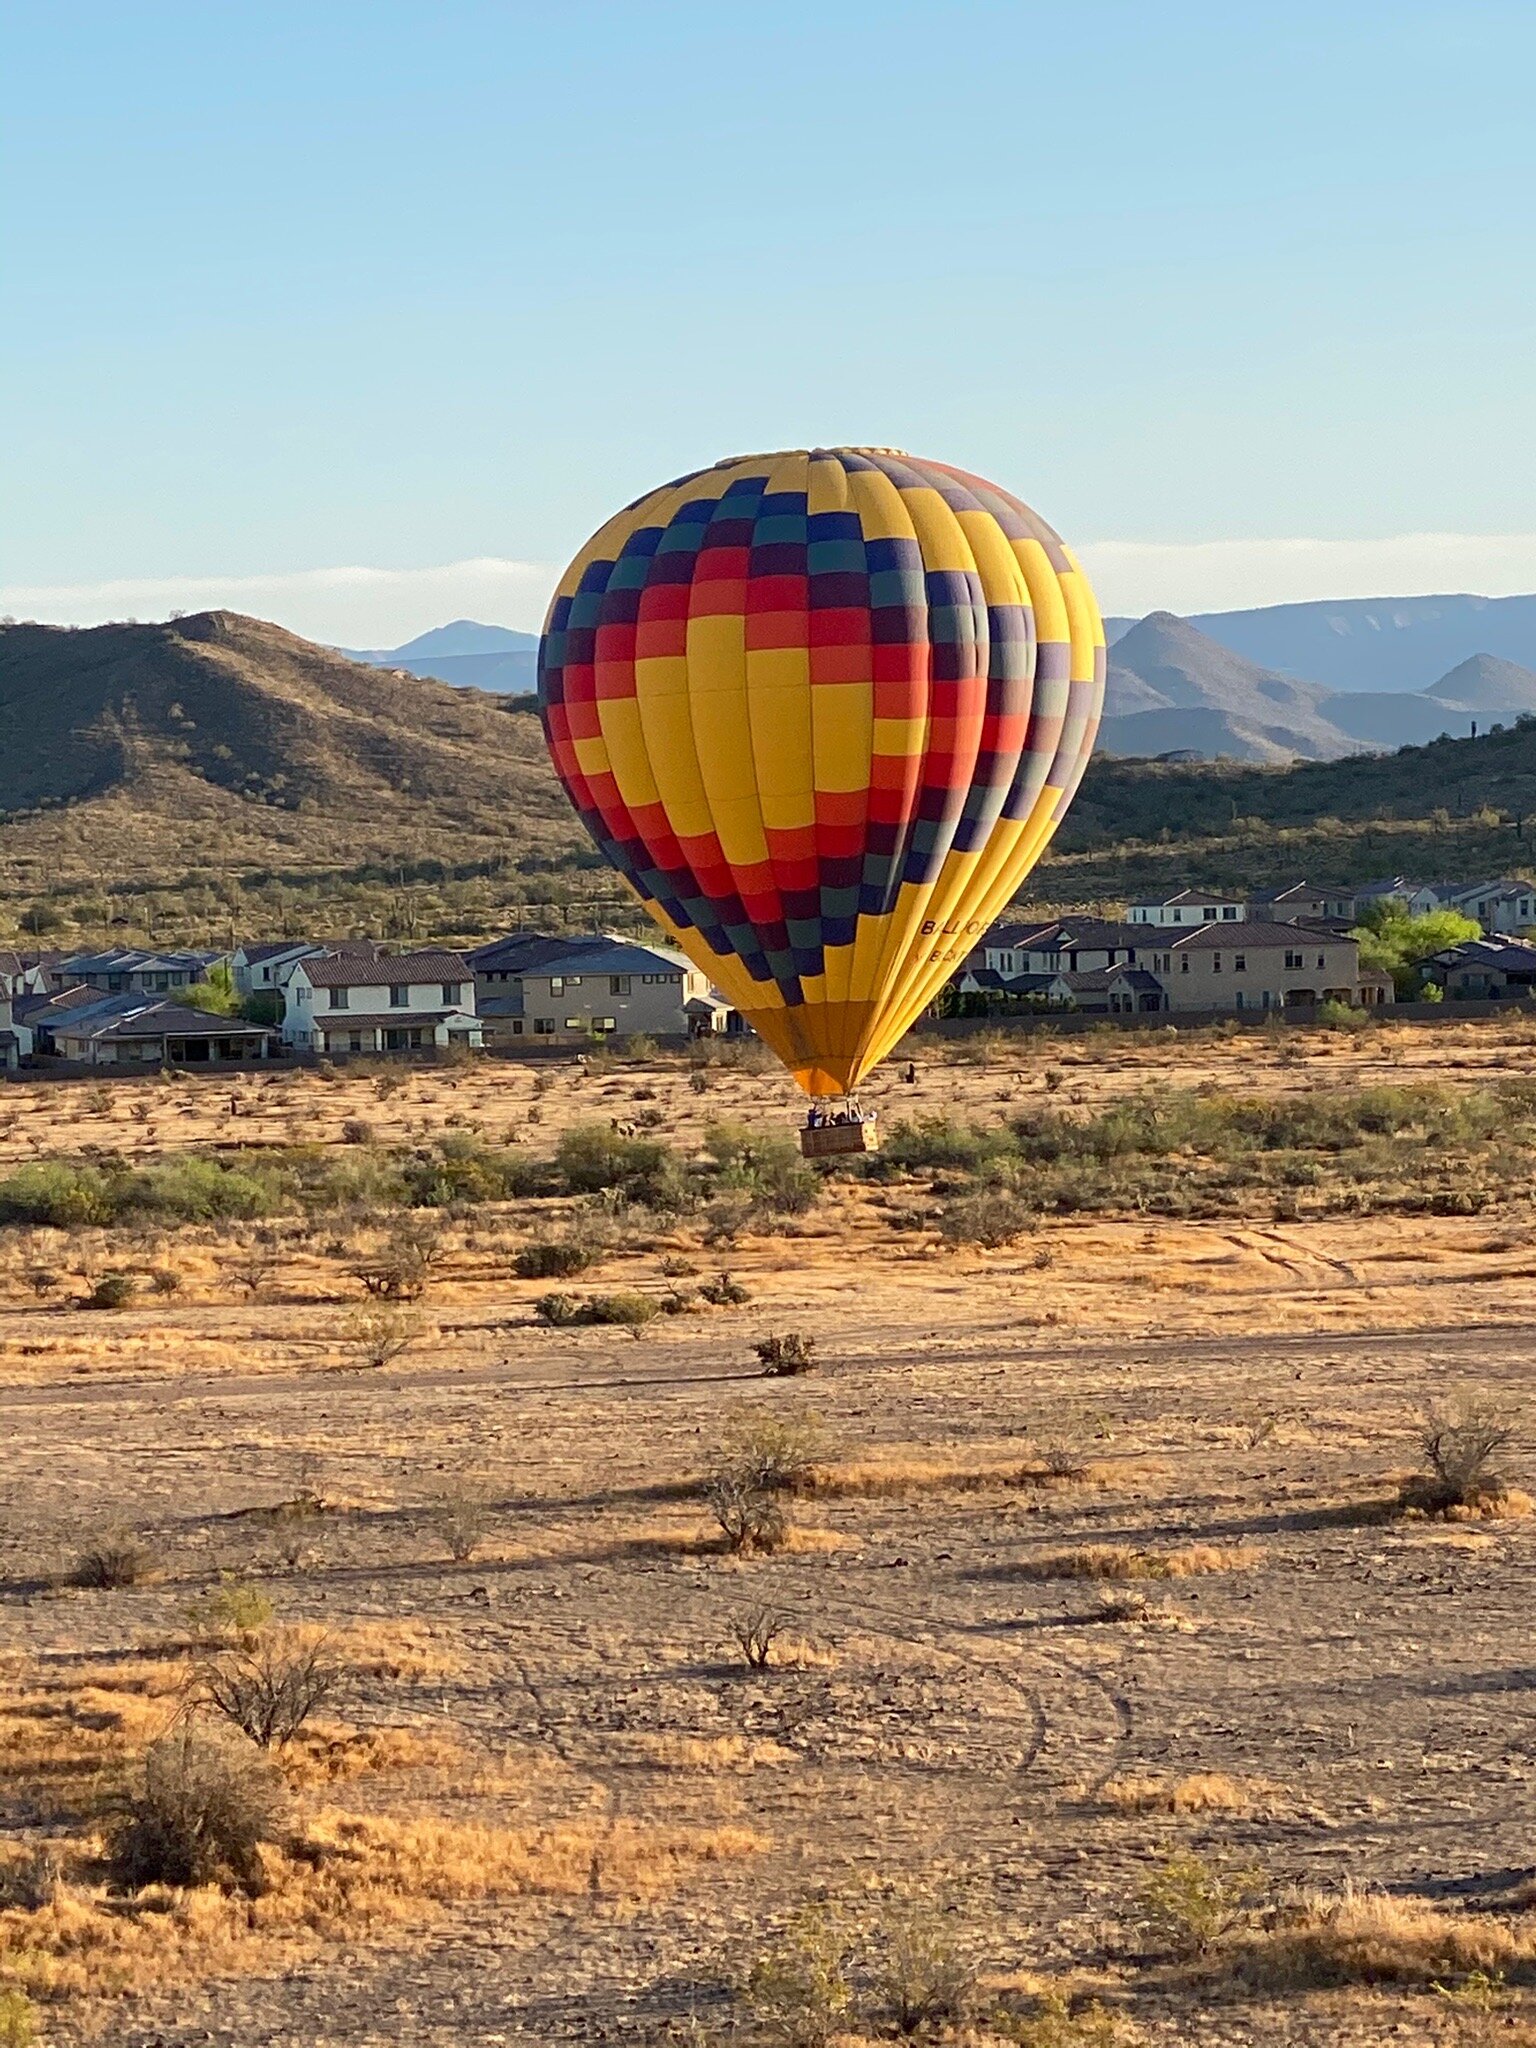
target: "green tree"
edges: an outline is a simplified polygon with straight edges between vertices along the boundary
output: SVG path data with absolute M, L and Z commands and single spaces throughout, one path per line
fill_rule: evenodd
M 228 962 L 219 961 L 211 965 L 204 979 L 189 986 L 183 993 L 181 999 L 187 1006 L 218 1016 L 235 1016 L 240 1012 L 241 1000 L 235 985 L 233 972 Z
M 1359 942 L 1361 966 L 1391 973 L 1399 1000 L 1412 1000 L 1421 993 L 1424 982 L 1421 964 L 1438 952 L 1483 936 L 1480 924 L 1455 910 L 1438 910 L 1412 915 L 1400 904 L 1387 901 L 1371 906 L 1352 934 Z

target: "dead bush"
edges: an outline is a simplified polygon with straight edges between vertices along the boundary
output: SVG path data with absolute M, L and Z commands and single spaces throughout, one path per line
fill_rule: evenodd
M 490 1521 L 490 1503 L 484 1491 L 466 1482 L 456 1481 L 441 1488 L 428 1510 L 428 1522 L 454 1562 L 470 1562 L 484 1540 Z
M 183 1888 L 211 1884 L 235 1885 L 256 1895 L 263 1887 L 260 1845 L 277 1839 L 286 1811 L 286 1789 L 277 1767 L 246 1740 L 188 1718 L 152 1746 L 145 1757 L 141 1785 L 130 1798 L 110 1841 L 110 1862 L 117 1881 L 135 1890 L 157 1884 Z
M 736 1469 L 724 1469 L 706 1481 L 704 1496 L 718 1523 L 728 1549 L 737 1555 L 770 1554 L 782 1548 L 788 1535 L 788 1519 L 779 1496 L 757 1485 Z
M 79 1587 L 103 1590 L 120 1590 L 144 1584 L 153 1574 L 154 1564 L 150 1546 L 132 1529 L 114 1529 L 95 1540 L 76 1555 L 69 1572 L 70 1583 Z
M 1403 1506 L 1434 1514 L 1481 1507 L 1506 1491 L 1506 1482 L 1490 1468 L 1490 1461 L 1517 1441 L 1520 1433 L 1520 1416 L 1487 1395 L 1469 1395 L 1426 1406 L 1420 1421 L 1419 1442 L 1428 1470 L 1405 1481 L 1401 1495 Z
M 731 1636 L 749 1669 L 766 1669 L 770 1664 L 773 1644 L 789 1625 L 789 1617 L 784 1610 L 769 1602 L 757 1602 L 745 1608 L 731 1618 L 729 1626 Z
M 406 1353 L 424 1332 L 421 1319 L 408 1308 L 381 1306 L 373 1309 L 360 1309 L 348 1319 L 343 1332 L 344 1340 L 352 1350 L 358 1365 L 381 1371 Z
M 30 1998 L 20 1989 L 12 1988 L 0 1991 L 0 2048 L 31 2048 L 40 2039 L 37 2010 Z
M 281 1630 L 256 1637 L 247 1648 L 202 1664 L 197 1675 L 200 1696 L 259 1749 L 279 1748 L 291 1741 L 313 1714 L 335 1696 L 341 1685 L 342 1671 L 331 1655 L 324 1635 L 311 1630 Z

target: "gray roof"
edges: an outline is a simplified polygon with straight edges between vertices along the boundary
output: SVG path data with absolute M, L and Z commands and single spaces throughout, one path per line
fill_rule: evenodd
M 201 971 L 224 956 L 216 950 L 198 951 L 149 951 L 131 948 L 113 948 L 100 953 L 69 955 L 60 963 L 64 970 L 81 974 L 94 973 L 123 973 L 153 971 Z
M 1197 926 L 1183 933 L 1172 927 L 1163 943 L 1172 950 L 1263 950 L 1273 948 L 1295 949 L 1299 945 L 1357 943 L 1341 934 L 1330 933 L 1294 923 L 1258 921 L 1231 921 Z
M 269 1029 L 235 1017 L 219 1016 L 172 1002 L 141 1003 L 134 1008 L 113 1014 L 71 1013 L 55 1025 L 55 1035 L 84 1037 L 96 1040 L 116 1040 L 167 1037 L 273 1037 Z
M 446 950 L 426 950 L 414 953 L 380 958 L 350 953 L 338 955 L 327 954 L 302 961 L 299 968 L 315 987 L 417 985 L 435 982 L 463 982 L 473 977 L 466 957 Z
M 587 974 L 685 972 L 692 966 L 684 954 L 673 948 L 654 946 L 618 935 L 598 934 L 559 938 L 528 934 L 515 936 L 474 949 L 468 956 L 477 973 L 501 973 L 518 976 L 578 976 Z

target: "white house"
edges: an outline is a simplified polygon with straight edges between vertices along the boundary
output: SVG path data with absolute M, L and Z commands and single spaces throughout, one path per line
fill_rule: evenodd
M 1354 914 L 1358 919 L 1377 904 L 1392 904 L 1412 915 L 1420 915 L 1445 906 L 1443 886 L 1394 875 L 1357 886 L 1354 891 Z
M 366 957 L 357 953 L 325 953 L 295 962 L 284 989 L 283 1039 L 296 1050 L 333 1054 L 388 1052 L 482 1044 L 473 972 L 464 956 L 444 950 L 426 950 L 392 957 Z
M 1214 922 L 1234 922 L 1245 918 L 1246 906 L 1242 899 L 1185 888 L 1167 896 L 1136 899 L 1128 905 L 1128 922 L 1139 925 L 1191 927 Z
M 1523 933 L 1536 923 L 1536 884 L 1518 878 L 1503 877 L 1464 885 L 1442 885 L 1439 892 L 1442 906 L 1456 910 L 1480 923 L 1485 933 L 1508 935 Z
M 229 958 L 236 988 L 244 997 L 255 993 L 280 992 L 301 960 L 329 955 L 352 954 L 368 959 L 378 958 L 382 949 L 376 942 L 365 940 L 336 941 L 284 941 L 241 945 Z

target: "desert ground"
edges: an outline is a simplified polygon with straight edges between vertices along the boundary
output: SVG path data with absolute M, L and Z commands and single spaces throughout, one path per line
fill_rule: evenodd
M 1323 1032 L 998 1034 L 925 1046 L 865 1091 L 888 1136 L 873 1168 L 818 1176 L 792 1164 L 793 1091 L 764 1061 L 730 1054 L 12 1083 L 0 1088 L 0 1398 L 7 1450 L 0 1530 L 0 2040 L 129 2048 L 381 2048 L 387 2044 L 930 2040 L 1032 2047 L 1536 2041 L 1536 1694 L 1529 1625 L 1536 1445 L 1526 1367 L 1536 1326 L 1536 1207 L 1529 1168 L 1536 1030 L 1520 1019 Z M 265 1815 L 243 1853 L 174 1882 L 143 1831 L 149 1784 L 220 1767 Z M 1505 1439 L 1455 1498 L 1436 1488 L 1425 1435 L 1474 1420 Z M 297 1727 L 251 1731 L 256 1696 L 292 1698 L 304 1670 L 316 1681 Z

